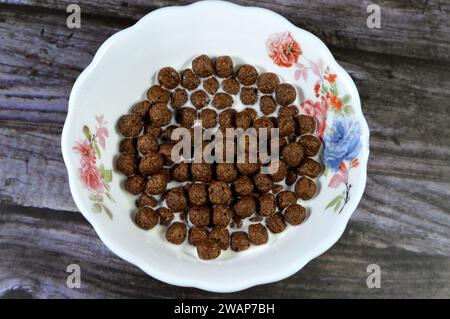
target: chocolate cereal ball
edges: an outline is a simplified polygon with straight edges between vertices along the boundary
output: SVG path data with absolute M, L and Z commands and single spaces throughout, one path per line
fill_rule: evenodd
M 136 159 L 133 155 L 126 153 L 121 153 L 118 157 L 116 161 L 116 166 L 117 170 L 127 176 L 133 175 L 137 170 L 137 164 Z
M 191 244 L 195 246 L 196 245 L 200 242 L 208 238 L 208 231 L 206 227 L 207 226 L 192 226 L 189 231 L 189 235 L 188 239 Z
M 188 100 L 188 95 L 186 90 L 182 88 L 176 88 L 171 94 L 171 105 L 173 109 L 177 109 L 183 106 Z
M 240 176 L 240 177 L 236 179 L 233 183 L 233 187 L 235 192 L 239 195 L 244 196 L 248 195 L 252 193 L 254 189 L 254 185 L 252 181 L 249 177 L 245 176 Z
M 137 115 L 143 119 L 147 118 L 149 109 L 150 109 L 151 104 L 150 101 L 146 100 L 144 100 L 142 101 L 137 103 L 132 107 L 131 112 L 132 113 Z
M 289 169 L 287 174 L 286 177 L 285 181 L 288 186 L 291 185 L 293 185 L 295 183 L 298 176 L 294 169 Z
M 149 112 L 150 118 L 152 125 L 159 126 L 164 126 L 170 123 L 172 115 L 172 113 L 165 104 L 161 103 L 157 103 L 151 107 Z
M 295 133 L 295 123 L 291 116 L 279 116 L 277 120 L 279 131 L 279 136 L 283 137 L 285 136 L 289 136 Z
M 261 97 L 260 100 L 259 106 L 261 111 L 264 115 L 268 115 L 272 113 L 276 110 L 276 104 L 274 99 L 269 95 L 265 95 Z
M 235 126 L 235 120 L 237 112 L 233 109 L 226 109 L 219 114 L 219 123 L 220 127 L 225 128 L 234 128 Z
M 215 94 L 213 98 L 212 105 L 219 110 L 227 108 L 232 106 L 233 102 L 233 99 L 229 94 L 221 92 L 219 92 Z
M 249 247 L 249 239 L 247 233 L 242 231 L 236 231 L 231 234 L 231 249 L 237 252 L 243 251 L 248 249 Z
M 235 118 L 236 126 L 237 128 L 241 128 L 244 130 L 248 129 L 252 124 L 254 118 L 253 117 L 251 113 L 245 110 L 242 111 L 237 113 Z
M 285 178 L 287 174 L 288 168 L 287 164 L 282 160 L 278 160 L 278 170 L 270 174 L 271 178 L 276 182 L 280 182 L 281 181 Z
M 192 93 L 190 99 L 191 99 L 191 103 L 198 109 L 200 109 L 206 107 L 209 103 L 210 99 L 208 95 L 205 91 L 201 90 L 197 90 Z
M 138 115 L 134 114 L 128 114 L 120 117 L 119 121 L 117 126 L 119 131 L 123 136 L 128 137 L 134 137 L 140 134 L 143 128 L 143 123 L 141 119 Z
M 284 223 L 283 217 L 280 213 L 276 213 L 276 214 L 270 216 L 266 218 L 266 225 L 272 233 L 279 233 L 285 230 L 286 226 L 285 221 Z
M 245 64 L 240 67 L 237 72 L 237 77 L 238 81 L 244 85 L 249 86 L 255 84 L 256 81 L 258 77 L 258 73 L 255 67 L 251 66 L 252 65 Z
M 174 68 L 170 67 L 164 67 L 159 71 L 157 76 L 159 84 L 163 87 L 167 89 L 173 89 L 179 85 L 180 81 L 180 76 L 176 70 Z
M 193 225 L 198 226 L 208 226 L 210 223 L 211 215 L 211 211 L 209 207 L 205 206 L 194 206 L 188 209 L 188 216 L 189 220 Z
M 218 163 L 216 166 L 216 175 L 218 180 L 221 181 L 228 182 L 232 182 L 238 178 L 238 173 L 233 163 Z
M 260 129 L 266 129 L 265 136 L 266 141 L 270 143 L 270 141 L 271 133 L 272 135 L 271 129 L 275 127 L 274 124 L 270 118 L 264 116 L 259 118 L 258 118 L 253 121 L 252 126 L 256 129 L 256 133 L 259 137 L 261 141 L 263 138 L 263 130 Z M 269 143 L 269 148 L 270 146 L 270 144 Z
M 237 170 L 242 174 L 245 175 L 251 175 L 257 172 L 260 168 L 260 164 L 258 163 L 250 163 L 249 160 L 248 155 L 246 155 L 245 162 L 243 163 L 236 163 Z
M 286 83 L 282 83 L 282 84 L 277 85 L 275 89 L 275 98 L 278 104 L 283 105 L 281 106 L 286 106 L 293 103 L 295 101 L 296 97 L 296 91 L 294 87 L 290 84 Z
M 233 207 L 235 212 L 238 216 L 242 218 L 246 218 L 250 216 L 256 212 L 256 203 L 253 197 L 251 196 L 244 196 L 239 199 Z
M 198 183 L 194 183 L 194 184 L 189 185 L 187 190 L 188 194 L 189 202 L 195 205 L 199 206 L 204 205 L 206 204 L 208 200 L 208 196 L 207 189 L 205 184 Z
M 260 91 L 265 94 L 269 94 L 273 92 L 274 91 L 276 86 L 280 83 L 278 76 L 276 74 L 269 72 L 267 72 L 260 75 L 257 80 L 257 86 Z
M 236 79 L 230 78 L 232 79 L 226 79 L 222 81 L 222 87 L 223 91 L 229 94 L 234 95 L 238 94 L 239 92 L 240 87 L 239 83 Z
M 140 208 L 145 206 L 156 207 L 158 203 L 158 201 L 152 196 L 145 193 L 142 193 L 136 201 L 135 203 L 137 208 Z
M 272 189 L 273 194 L 276 194 L 283 190 L 283 186 L 278 184 L 275 184 Z
M 295 192 L 297 196 L 298 197 L 304 200 L 307 200 L 311 198 L 315 195 L 317 188 L 316 184 L 310 179 L 308 177 L 302 176 L 300 178 L 295 185 Z
M 283 209 L 287 207 L 292 204 L 295 204 L 297 201 L 296 195 L 294 192 L 288 191 L 283 191 L 279 193 L 278 193 L 276 197 L 277 202 L 277 206 L 281 209 Z
M 186 238 L 187 234 L 187 229 L 185 224 L 181 222 L 173 222 L 167 229 L 166 235 L 166 239 L 170 242 L 178 245 L 183 243 Z
M 169 102 L 170 98 L 170 91 L 167 90 L 158 85 L 152 85 L 147 92 L 147 97 L 149 101 L 153 104 L 159 103 L 166 104 Z
M 284 147 L 282 151 L 283 160 L 290 166 L 293 167 L 299 165 L 304 156 L 304 152 L 303 148 L 301 144 L 297 142 L 291 142 Z
M 211 260 L 216 258 L 220 255 L 221 251 L 219 246 L 215 240 L 208 238 L 201 241 L 196 245 L 197 253 L 200 259 L 205 260 Z
M 199 76 L 194 73 L 191 69 L 185 69 L 181 74 L 181 85 L 185 88 L 189 90 L 194 90 L 199 86 L 201 81 Z
M 148 230 L 153 228 L 158 222 L 158 218 L 159 218 L 157 214 L 152 208 L 148 207 L 144 207 L 140 208 L 135 216 L 135 222 L 137 226 L 145 230 Z
M 172 169 L 172 175 L 173 179 L 179 182 L 184 182 L 189 180 L 190 179 L 190 175 L 189 171 L 190 167 L 190 164 L 186 162 L 180 162 L 182 163 L 175 164 L 173 168 Z
M 139 152 L 143 154 L 154 153 L 158 151 L 158 142 L 157 138 L 155 138 L 153 134 L 147 133 L 142 135 L 137 138 L 137 148 Z
M 166 165 L 172 165 L 173 163 L 171 156 L 172 149 L 174 145 L 173 143 L 165 143 L 159 145 L 158 154 L 160 154 L 163 158 L 165 166 Z
M 245 105 L 252 105 L 256 103 L 258 98 L 258 93 L 256 88 L 250 87 L 242 87 L 240 93 L 240 98 L 241 102 Z
M 203 82 L 203 87 L 205 90 L 207 92 L 212 95 L 214 95 L 217 91 L 219 89 L 220 85 L 218 81 L 215 77 L 211 77 L 209 78 Z
M 211 164 L 207 163 L 192 163 L 191 168 L 191 173 L 194 180 L 201 182 L 209 182 L 212 178 L 212 168 Z
M 249 225 L 248 230 L 248 234 L 250 243 L 256 245 L 261 245 L 267 243 L 268 239 L 268 233 L 266 227 L 260 223 L 256 223 L 258 224 L 253 224 Z
M 223 78 L 228 78 L 232 76 L 233 74 L 233 63 L 232 59 L 228 56 L 220 56 L 215 59 L 215 70 L 218 77 Z
M 156 139 L 160 136 L 161 132 L 161 128 L 160 126 L 156 126 L 152 124 L 147 124 L 147 122 L 144 128 L 144 134 L 148 134 L 152 136 Z
M 306 134 L 313 134 L 316 130 L 316 121 L 314 117 L 308 116 L 303 114 L 295 117 L 295 119 L 297 126 L 297 134 L 301 135 Z
M 320 140 L 316 137 L 312 135 L 304 135 L 300 137 L 299 141 L 303 147 L 305 156 L 311 157 L 316 155 L 319 152 L 321 144 Z
M 122 140 L 121 141 L 119 145 L 119 152 L 122 153 L 127 153 L 131 155 L 135 155 L 137 152 L 137 146 L 136 139 L 134 138 L 126 138 Z
M 216 204 L 228 204 L 232 197 L 232 193 L 228 183 L 221 181 L 213 181 L 210 185 L 208 189 L 209 199 L 211 203 Z
M 306 209 L 302 206 L 298 204 L 293 204 L 286 208 L 286 209 L 283 215 L 284 221 L 292 225 L 298 225 L 302 223 L 305 220 L 306 216 Z
M 319 163 L 313 159 L 309 158 L 304 158 L 300 164 L 297 168 L 297 173 L 300 175 L 304 175 L 313 178 L 317 177 L 320 173 L 321 171 L 321 167 L 320 163 Z
M 264 216 L 269 216 L 274 214 L 276 210 L 276 200 L 275 195 L 271 194 L 272 193 L 268 193 L 260 196 L 259 197 L 259 209 L 258 211 L 259 215 Z
M 212 215 L 212 224 L 217 225 L 215 226 L 227 227 L 231 220 L 232 214 L 232 213 L 231 209 L 227 206 L 220 204 L 219 204 L 214 207 Z
M 145 190 L 149 194 L 153 195 L 157 195 L 162 193 L 166 190 L 167 184 L 167 178 L 161 173 L 152 176 L 148 179 Z
M 197 113 L 195 109 L 190 107 L 182 107 L 177 111 L 176 116 L 176 120 L 181 126 L 186 127 L 188 128 L 193 126 L 195 122 L 197 117 Z
M 286 116 L 293 117 L 297 115 L 299 111 L 298 107 L 297 107 L 293 105 L 288 105 L 290 106 L 281 106 L 278 113 L 278 116 Z
M 171 211 L 176 212 L 180 212 L 184 210 L 187 206 L 187 201 L 186 197 L 182 188 L 177 187 L 172 189 L 167 192 L 166 198 L 166 202 L 167 206 Z
M 145 184 L 145 178 L 139 175 L 134 175 L 130 177 L 129 177 L 125 180 L 124 185 L 125 190 L 134 195 L 138 195 L 139 194 L 144 190 Z
M 167 226 L 171 223 L 174 217 L 174 214 L 169 209 L 164 207 L 161 207 L 156 210 L 157 213 L 160 217 L 160 225 Z
M 198 76 L 203 77 L 208 77 L 212 75 L 214 71 L 213 66 L 212 60 L 206 55 L 201 55 L 197 57 L 192 61 L 192 69 Z
M 253 176 L 253 180 L 255 185 L 257 189 L 260 193 L 266 193 L 270 191 L 272 189 L 273 185 L 273 181 L 271 177 L 269 175 L 265 174 L 256 174 Z
M 202 127 L 205 128 L 212 128 L 216 126 L 217 122 L 217 114 L 214 110 L 210 109 L 204 109 L 200 112 L 200 116 L 199 116 L 202 123 Z
M 141 158 L 139 165 L 139 170 L 142 175 L 145 176 L 155 175 L 161 171 L 164 161 L 161 155 L 153 153 L 150 153 Z
M 220 249 L 224 250 L 228 249 L 229 243 L 229 233 L 228 229 L 224 227 L 216 226 L 211 231 L 209 235 L 209 238 L 215 241 L 218 245 Z

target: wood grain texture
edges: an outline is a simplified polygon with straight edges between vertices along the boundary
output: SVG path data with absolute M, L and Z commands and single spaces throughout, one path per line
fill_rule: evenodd
M 277 297 L 450 297 L 450 165 L 450 81 L 448 15 L 448 4 L 438 1 L 401 3 L 396 1 L 380 2 L 385 23 L 381 30 L 368 30 L 365 25 L 365 3 L 347 0 L 339 4 L 323 1 L 308 4 L 293 1 L 263 2 L 257 4 L 281 13 L 325 40 L 338 61 L 353 77 L 360 93 L 364 113 L 371 129 L 369 171 L 366 192 L 345 233 L 337 245 L 293 277 L 279 282 L 228 295 L 216 295 L 197 290 L 172 287 L 145 276 L 143 272 L 113 256 L 99 240 L 92 228 L 77 211 L 70 194 L 65 168 L 60 151 L 60 134 L 67 110 L 67 99 L 74 81 L 84 67 L 89 63 L 100 44 L 112 34 L 132 24 L 143 14 L 160 6 L 174 3 L 165 1 L 148 2 L 80 1 L 83 12 L 82 29 L 68 30 L 65 25 L 67 1 L 46 1 L 5 4 L 0 0 L 0 176 L 0 296 L 9 297 Z M 83 273 L 83 289 L 73 291 L 65 286 L 65 266 L 79 262 Z M 376 263 L 382 267 L 382 290 L 368 290 L 365 284 L 367 264 Z M 419 36 L 424 30 L 430 33 L 425 37 Z M 244 4 L 255 4 L 255 1 L 240 1 Z
M 287 279 L 276 283 L 251 288 L 240 292 L 228 294 L 214 294 L 191 288 L 178 288 L 160 282 L 146 275 L 138 269 L 114 256 L 100 241 L 92 228 L 80 215 L 36 209 L 27 209 L 1 205 L 0 224 L 2 228 L 0 243 L 2 258 L 0 265 L 0 296 L 16 295 L 33 298 L 112 298 L 116 297 L 129 298 L 195 298 L 199 297 L 218 298 L 313 298 L 317 297 L 342 298 L 350 297 L 366 298 L 387 296 L 401 298 L 408 297 L 448 297 L 450 293 L 450 258 L 447 256 L 410 252 L 386 245 L 374 246 L 372 240 L 365 240 L 368 233 L 377 232 L 371 225 L 353 221 L 339 242 L 326 253 L 308 264 L 302 271 Z M 381 266 L 382 285 L 380 289 L 368 289 L 366 285 L 367 265 L 375 263 Z M 66 285 L 67 276 L 66 269 L 69 264 L 78 264 L 81 269 L 81 289 L 69 289 Z
M 375 2 L 381 7 L 381 29 L 368 29 L 366 22 L 368 15 L 366 7 L 374 1 L 343 0 L 337 1 L 321 0 L 317 1 L 297 0 L 260 1 L 250 0 L 239 0 L 233 2 L 247 6 L 256 6 L 266 8 L 276 12 L 286 17 L 293 23 L 317 35 L 329 45 L 395 55 L 433 59 L 450 60 L 450 23 L 448 19 L 450 12 L 450 4 L 447 0 L 411 1 L 398 1 L 384 0 Z M 77 2 L 85 14 L 106 17 L 112 17 L 116 20 L 134 22 L 150 11 L 161 7 L 190 4 L 195 1 L 178 0 L 176 1 L 160 0 L 153 1 L 137 0 L 120 1 L 108 0 L 95 1 L 81 0 Z M 13 3 L 35 7 L 64 10 L 72 3 L 71 0 L 44 0 L 31 2 L 24 0 L 18 0 Z M 0 2 L 10 2 L 2 0 Z

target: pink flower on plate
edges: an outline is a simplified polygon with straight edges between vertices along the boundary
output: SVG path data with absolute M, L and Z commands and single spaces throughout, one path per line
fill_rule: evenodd
M 336 188 L 341 184 L 346 184 L 348 183 L 349 173 L 347 168 L 343 161 L 339 167 L 338 171 L 335 174 L 331 179 L 328 186 L 332 188 Z
M 85 187 L 90 190 L 99 193 L 103 190 L 103 185 L 100 173 L 97 167 L 93 165 L 82 165 L 82 167 L 78 169 L 78 176 L 84 186 Z
M 82 166 L 88 166 L 96 163 L 96 156 L 91 143 L 87 140 L 85 140 L 81 142 L 76 142 L 76 144 L 73 148 L 73 150 L 77 153 L 81 155 L 81 162 Z
M 291 32 L 285 32 L 283 33 L 276 33 L 271 36 L 266 42 L 266 46 L 269 57 L 273 60 L 273 62 L 279 66 L 286 67 L 290 67 L 296 63 L 297 63 L 299 57 L 302 53 L 301 49 L 299 45 L 294 39 Z
M 326 117 L 328 109 L 328 104 L 326 99 L 322 98 L 320 102 L 313 102 L 309 99 L 304 102 L 300 104 L 300 110 L 304 112 L 307 115 L 311 116 L 315 118 L 317 123 L 317 135 L 322 139 L 326 126 Z
M 107 123 L 108 122 L 104 121 L 103 115 L 99 116 L 96 116 L 96 120 L 98 125 L 96 128 L 95 135 L 99 140 L 99 143 L 102 148 L 105 149 L 106 145 L 106 138 L 109 137 L 109 133 L 107 128 L 102 125 L 106 125 Z

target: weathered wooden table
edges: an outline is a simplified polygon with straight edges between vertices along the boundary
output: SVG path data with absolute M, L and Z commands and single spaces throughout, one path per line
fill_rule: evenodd
M 113 255 L 101 242 L 92 228 L 77 210 L 69 190 L 66 171 L 60 151 L 60 135 L 66 115 L 68 94 L 76 78 L 91 60 L 100 44 L 112 34 L 133 24 L 146 13 L 163 6 L 189 3 L 185 1 L 102 0 L 97 2 L 80 0 L 82 23 L 81 29 L 68 29 L 66 8 L 73 0 L 8 1 L 0 0 L 0 296 L 44 298 L 65 297 L 183 297 L 272 297 L 285 298 L 310 297 L 450 297 L 450 2 L 443 0 L 417 1 L 377 1 L 381 8 L 381 29 L 369 29 L 366 24 L 368 1 L 351 0 L 337 1 L 324 0 L 316 1 L 281 0 L 275 1 L 237 1 L 244 5 L 255 5 L 271 9 L 285 16 L 298 26 L 308 30 L 321 38 L 354 79 L 361 95 L 363 110 L 371 130 L 371 152 L 366 192 L 344 235 L 333 248 L 307 265 L 302 271 L 285 280 L 233 294 L 219 295 L 193 289 L 170 286 L 149 277 L 137 268 Z M 80 289 L 68 289 L 66 267 L 74 262 L 82 268 L 82 285 Z M 369 289 L 366 285 L 368 264 L 378 264 L 381 268 L 381 289 Z

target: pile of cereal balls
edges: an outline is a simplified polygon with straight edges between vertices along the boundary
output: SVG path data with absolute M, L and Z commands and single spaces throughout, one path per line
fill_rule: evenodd
M 285 230 L 286 224 L 299 225 L 306 219 L 306 208 L 297 203 L 297 199 L 308 200 L 315 195 L 317 188 L 314 180 L 321 172 L 321 164 L 313 158 L 318 154 L 322 143 L 314 134 L 317 126 L 314 118 L 300 113 L 298 107 L 292 105 L 296 99 L 296 89 L 290 84 L 281 82 L 276 74 L 267 72 L 259 74 L 255 67 L 245 64 L 236 69 L 230 56 L 222 56 L 212 59 L 203 54 L 192 61 L 192 69 L 186 69 L 179 72 L 171 67 L 162 67 L 157 76 L 158 83 L 148 89 L 146 99 L 135 104 L 129 113 L 119 119 L 117 125 L 119 132 L 125 137 L 120 144 L 120 153 L 116 161 L 116 169 L 127 176 L 124 185 L 125 190 L 137 196 L 135 222 L 141 229 L 150 230 L 158 224 L 166 226 L 166 239 L 173 244 L 182 244 L 188 238 L 189 243 L 195 246 L 199 257 L 204 260 L 214 259 L 230 246 L 236 252 L 247 250 L 250 245 L 261 245 L 268 242 L 269 233 L 279 233 Z M 260 163 L 193 163 L 189 161 L 174 163 L 171 157 L 172 147 L 178 142 L 172 138 L 172 131 L 179 126 L 193 130 L 193 126 L 198 124 L 200 119 L 203 129 L 248 128 L 255 127 L 279 128 L 280 140 L 280 156 L 278 170 L 272 174 L 260 174 Z M 232 107 L 239 98 L 242 111 Z

